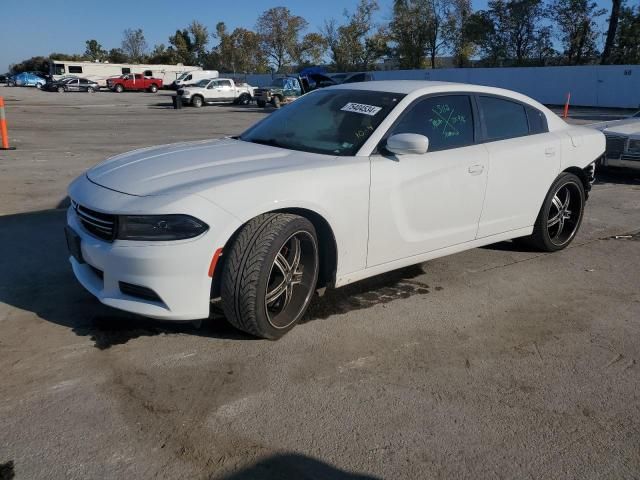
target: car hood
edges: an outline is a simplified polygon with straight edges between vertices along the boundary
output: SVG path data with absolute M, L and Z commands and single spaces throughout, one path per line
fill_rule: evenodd
M 326 159 L 324 155 L 289 150 L 227 138 L 227 139 L 179 143 L 141 149 L 115 156 L 87 171 L 87 177 L 94 183 L 119 192 L 139 196 L 169 194 L 184 191 L 197 193 L 218 183 L 226 183 L 248 176 L 261 176 L 285 170 L 310 168 L 313 164 Z
M 606 133 L 634 136 L 640 135 L 640 118 L 629 118 L 627 119 L 599 123 L 591 125 L 594 127 Z

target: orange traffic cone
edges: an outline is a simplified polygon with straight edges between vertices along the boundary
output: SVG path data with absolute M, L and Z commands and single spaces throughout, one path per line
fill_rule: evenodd
M 0 139 L 1 141 L 0 150 L 15 150 L 15 147 L 10 147 L 9 143 L 6 119 L 4 98 L 0 96 Z

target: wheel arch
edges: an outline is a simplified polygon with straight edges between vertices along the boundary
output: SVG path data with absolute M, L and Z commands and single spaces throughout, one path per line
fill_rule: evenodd
M 317 289 L 334 286 L 336 277 L 337 269 L 338 253 L 337 244 L 334 232 L 330 224 L 325 217 L 313 210 L 307 208 L 297 207 L 288 207 L 285 208 L 262 212 L 250 218 L 239 226 L 235 230 L 228 239 L 223 247 L 223 252 L 231 246 L 240 232 L 249 221 L 262 214 L 275 213 L 287 213 L 297 215 L 305 218 L 312 223 L 317 233 L 319 246 L 319 262 L 320 268 L 317 285 Z M 213 274 L 211 290 L 211 298 L 217 298 L 220 294 L 220 283 L 224 266 L 224 254 L 222 257 L 223 261 L 217 264 Z
M 593 164 L 591 164 L 583 169 L 576 166 L 572 166 L 565 169 L 560 173 L 570 173 L 576 175 L 581 181 L 583 185 L 585 193 L 585 200 L 587 199 L 590 191 L 593 180 L 594 170 Z

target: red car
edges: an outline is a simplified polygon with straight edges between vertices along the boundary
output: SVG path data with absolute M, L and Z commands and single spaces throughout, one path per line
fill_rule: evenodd
M 141 91 L 145 90 L 154 93 L 163 86 L 163 80 L 158 78 L 146 77 L 141 74 L 127 74 L 119 77 L 115 77 L 107 79 L 107 87 L 113 91 L 120 93 L 125 90 L 136 90 Z

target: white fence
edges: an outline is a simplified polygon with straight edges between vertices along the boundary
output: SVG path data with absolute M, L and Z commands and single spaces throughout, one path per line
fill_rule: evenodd
M 528 67 L 514 68 L 467 68 L 377 71 L 371 72 L 376 80 L 434 80 L 460 82 L 499 87 L 517 91 L 527 95 L 545 104 L 561 105 L 565 102 L 567 93 L 571 92 L 571 105 L 577 106 L 600 107 L 640 108 L 640 65 L 613 65 L 607 66 Z M 268 75 L 248 75 L 246 80 L 253 85 L 260 86 L 268 85 L 272 77 Z

